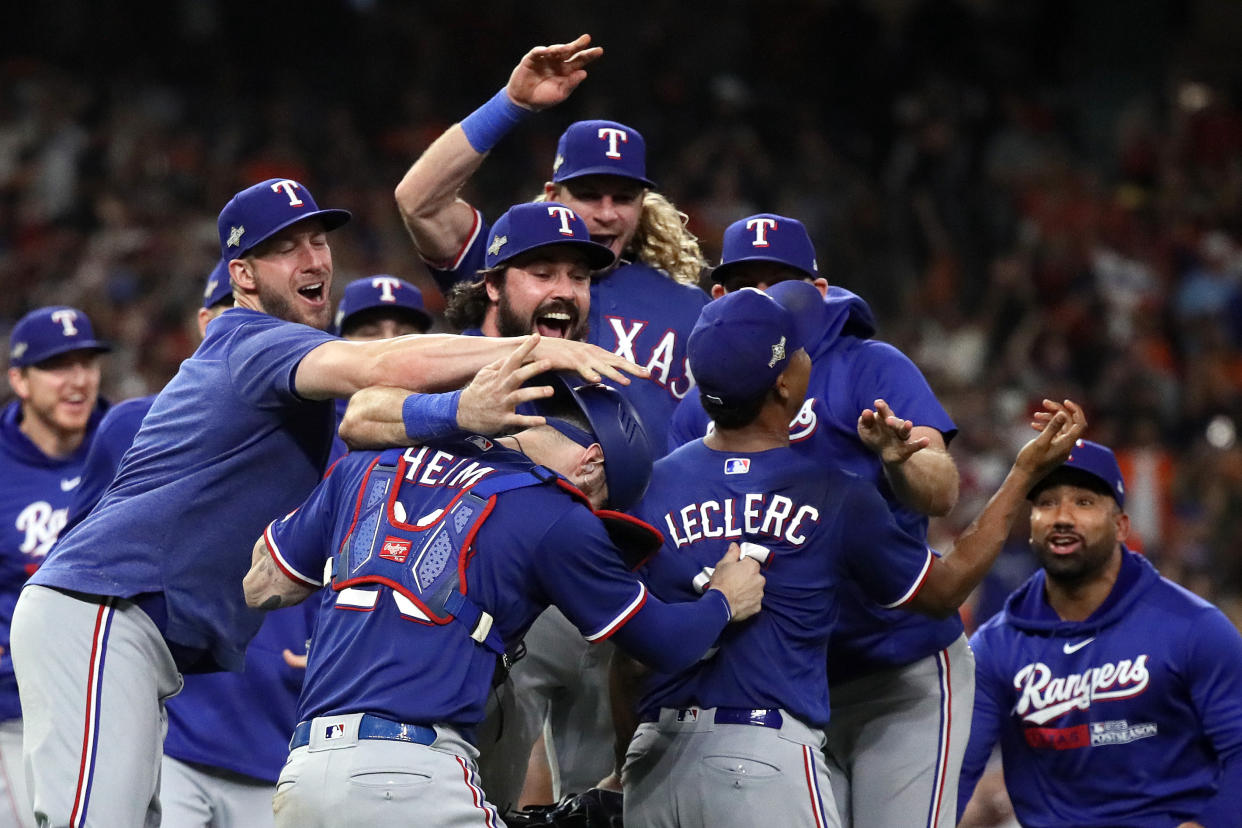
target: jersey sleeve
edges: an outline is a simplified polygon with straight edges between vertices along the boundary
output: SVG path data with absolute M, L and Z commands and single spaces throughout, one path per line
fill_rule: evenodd
M 986 767 L 997 740 L 1005 715 L 1006 707 L 1003 696 L 1005 689 L 1004 681 L 998 681 L 994 668 L 993 659 L 985 633 L 981 630 L 971 637 L 970 643 L 975 657 L 975 689 L 970 734 L 962 765 L 958 787 L 957 820 L 960 820 Z
M 337 337 L 304 325 L 282 321 L 273 317 L 251 320 L 238 329 L 227 353 L 228 367 L 233 386 L 242 398 L 259 408 L 276 408 L 302 399 L 296 392 L 295 380 L 297 368 L 303 358 L 315 348 L 327 342 L 336 341 Z
M 1198 712 L 1204 735 L 1211 744 L 1221 764 L 1216 793 L 1196 819 L 1205 826 L 1232 824 L 1242 810 L 1242 636 L 1219 610 L 1212 608 L 1193 624 L 1187 641 L 1186 680 L 1193 704 Z
M 455 283 L 472 281 L 478 272 L 485 267 L 486 244 L 490 233 L 490 223 L 485 220 L 480 211 L 474 208 L 474 220 L 469 234 L 457 254 L 450 260 L 439 262 L 425 261 L 433 277 L 442 291 L 447 294 Z
M 846 489 L 841 506 L 841 514 L 849 518 L 840 522 L 841 542 L 847 572 L 873 601 L 888 609 L 902 608 L 909 604 L 925 582 L 935 558 L 931 550 L 899 527 L 880 495 L 873 487 L 861 481 L 855 481 Z
M 693 386 L 689 393 L 675 408 L 667 433 L 667 452 L 671 452 L 683 445 L 705 436 L 710 420 L 701 404 L 697 390 Z
M 353 506 L 345 495 L 348 490 L 343 483 L 362 455 L 348 455 L 338 462 L 312 492 L 306 501 L 293 512 L 270 523 L 264 532 L 264 539 L 270 554 L 279 569 L 292 580 L 303 585 L 317 588 L 324 584 L 324 564 L 336 551 L 333 547 L 334 529 L 344 510 Z
M 633 656 L 661 672 L 674 672 L 695 663 L 710 647 L 731 618 L 727 602 L 719 591 L 710 591 L 697 601 L 667 604 L 650 594 L 645 584 L 624 568 L 618 551 L 597 519 L 584 508 L 575 508 L 553 524 L 545 537 L 544 554 L 555 556 L 556 565 L 539 567 L 541 585 L 551 599 L 590 642 L 615 637 L 616 643 Z
M 884 399 L 898 417 L 912 421 L 916 426 L 926 426 L 934 428 L 942 433 L 947 444 L 957 432 L 956 426 L 936 397 L 920 370 L 906 355 L 888 343 L 876 340 L 867 340 L 863 345 L 857 358 L 855 376 L 859 397 L 856 401 L 859 411 L 872 406 L 875 399 Z

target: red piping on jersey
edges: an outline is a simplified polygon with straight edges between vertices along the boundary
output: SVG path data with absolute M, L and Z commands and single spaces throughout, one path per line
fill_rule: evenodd
M 663 534 L 657 528 L 638 518 L 628 514 L 608 509 L 593 510 L 597 518 L 626 523 L 651 533 L 655 539 L 652 551 L 631 567 L 631 571 L 636 571 L 646 564 L 656 553 L 665 541 Z
M 380 456 L 377 456 L 368 467 L 364 477 L 363 482 L 359 489 L 354 515 L 351 523 L 349 529 L 344 536 L 340 546 L 337 551 L 337 555 L 344 551 L 344 546 L 352 536 L 356 527 L 367 490 L 367 485 L 371 472 L 379 462 Z
M 271 528 L 271 524 L 265 529 L 262 539 L 270 557 L 280 571 L 291 581 L 303 587 L 312 585 L 307 583 L 310 581 L 313 583 L 313 579 L 307 577 L 296 573 L 283 564 L 275 551 L 275 545 L 270 536 Z

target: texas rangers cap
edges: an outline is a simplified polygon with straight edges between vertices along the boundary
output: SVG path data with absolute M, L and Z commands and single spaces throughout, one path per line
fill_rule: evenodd
M 553 167 L 553 181 L 558 183 L 589 175 L 613 175 L 638 181 L 648 188 L 654 188 L 656 184 L 646 177 L 645 141 L 637 130 L 616 122 L 601 120 L 573 122 L 560 138 Z
M 703 395 L 718 405 L 737 405 L 756 399 L 770 388 L 788 365 L 790 357 L 804 344 L 795 315 L 775 298 L 754 288 L 745 288 L 729 293 L 705 305 L 688 339 L 687 350 L 691 372 Z
M 347 285 L 338 306 L 335 322 L 336 332 L 340 334 L 348 321 L 358 313 L 374 309 L 391 309 L 400 310 L 413 317 L 416 323 L 425 330 L 432 326 L 433 319 L 425 309 L 421 290 L 409 282 L 387 274 L 379 274 L 354 280 Z
M 83 311 L 67 306 L 50 306 L 34 310 L 22 317 L 13 328 L 10 338 L 10 364 L 14 367 L 30 366 L 59 355 L 76 350 L 111 351 L 111 345 L 104 341 L 96 339 L 91 322 Z
M 309 190 L 299 183 L 290 179 L 270 179 L 240 191 L 225 205 L 218 218 L 218 227 L 222 256 L 225 260 L 239 258 L 263 241 L 290 225 L 311 217 L 319 217 L 327 230 L 333 230 L 349 221 L 351 215 L 348 211 L 337 209 L 319 209 Z
M 612 265 L 617 257 L 608 247 L 592 241 L 585 223 L 571 208 L 556 202 L 532 202 L 515 205 L 499 218 L 492 229 L 486 250 L 485 267 L 489 270 L 499 266 L 521 254 L 540 248 L 553 245 L 567 245 L 580 249 L 585 255 L 591 270 L 600 270 Z
M 1110 494 L 1121 508 L 1125 508 L 1125 490 L 1123 477 L 1113 451 L 1104 445 L 1079 438 L 1066 462 L 1038 482 L 1028 493 L 1028 498 L 1032 498 L 1040 491 L 1052 485 L 1080 482 L 1093 489 L 1100 488 Z
M 232 291 L 228 266 L 229 259 L 221 259 L 213 269 L 207 279 L 203 295 L 202 308 L 210 309 L 224 301 L 231 300 Z
M 819 277 L 815 249 L 805 227 L 799 220 L 774 214 L 759 214 L 735 221 L 724 231 L 721 263 L 711 271 L 712 281 L 723 283 L 732 267 L 745 262 L 774 262 L 792 267 L 812 279 Z
M 651 476 L 654 454 L 648 435 L 640 417 L 629 400 L 613 387 L 603 383 L 588 383 L 574 372 L 554 372 L 533 378 L 529 385 L 551 385 L 555 391 L 553 398 L 537 401 L 532 408 L 546 417 L 548 424 L 581 445 L 599 442 L 604 455 L 604 468 L 608 491 L 608 506 L 622 512 L 637 503 L 646 491 Z M 587 434 L 572 424 L 556 417 L 556 410 L 565 404 L 567 394 L 590 424 L 591 433 Z

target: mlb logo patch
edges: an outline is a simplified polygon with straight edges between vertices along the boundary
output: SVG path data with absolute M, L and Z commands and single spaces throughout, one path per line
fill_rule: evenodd
M 490 440 L 478 435 L 473 435 L 465 439 L 477 448 L 483 451 L 491 450 L 493 444 Z
M 725 461 L 724 472 L 727 475 L 745 474 L 749 472 L 750 462 L 750 458 L 730 458 Z
M 344 724 L 339 723 L 326 726 L 325 731 L 325 739 L 329 740 L 344 736 L 345 730 Z
M 411 549 L 412 541 L 391 536 L 387 536 L 384 540 L 379 553 L 380 557 L 389 560 L 399 563 L 404 563 Z
M 695 707 L 679 709 L 677 713 L 677 722 L 695 722 L 698 720 L 701 710 Z

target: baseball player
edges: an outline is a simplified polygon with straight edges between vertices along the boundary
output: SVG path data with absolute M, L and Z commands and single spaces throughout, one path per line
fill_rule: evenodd
M 431 315 L 426 311 L 420 289 L 408 282 L 387 274 L 379 274 L 351 281 L 346 287 L 338 305 L 333 328 L 342 338 L 351 341 L 373 341 L 407 335 L 427 333 L 433 323 Z M 349 450 L 339 436 L 334 439 L 329 459 L 329 466 Z M 348 400 L 340 397 L 336 402 L 337 421 L 343 418 Z
M 591 238 L 609 247 L 618 257 L 617 266 L 592 280 L 587 340 L 650 369 L 650 379 L 622 389 L 638 409 L 662 454 L 668 417 L 694 384 L 685 367 L 685 339 L 707 297 L 696 287 L 704 262 L 695 239 L 685 228 L 685 216 L 656 191 L 647 175 L 645 141 L 637 129 L 611 121 L 594 120 L 572 123 L 560 138 L 550 180 L 541 198 L 566 204 L 587 223 Z M 489 151 L 528 114 L 563 102 L 586 76 L 586 67 L 604 52 L 590 45 L 590 36 L 583 35 L 571 43 L 532 48 L 515 67 L 505 87 L 480 108 L 440 136 L 411 167 L 395 190 L 398 206 L 417 249 L 445 290 L 455 281 L 472 280 L 485 261 L 490 227 L 480 212 L 458 197 L 458 192 L 480 166 Z
M 584 791 L 609 773 L 614 765 L 611 716 L 608 693 L 608 667 L 612 649 L 609 644 L 591 645 L 557 607 L 549 607 L 532 625 L 525 638 L 525 653 L 498 694 L 480 736 L 480 770 L 492 800 L 503 814 L 518 802 L 527 780 L 527 765 L 519 758 L 532 754 L 532 778 L 551 773 L 551 791 L 540 791 L 545 798 L 557 799 L 562 791 Z M 585 222 L 567 207 L 552 201 L 518 204 L 502 215 L 491 229 L 484 266 L 475 281 L 454 286 L 446 316 L 466 334 L 492 336 L 517 336 L 531 333 L 575 339 L 583 338 L 591 303 L 591 274 L 614 264 L 615 256 L 610 249 L 591 241 Z M 552 750 L 534 750 L 545 724 Z
M 295 723 L 296 705 L 303 672 L 288 662 L 284 652 L 301 651 L 310 633 L 309 607 L 299 607 L 268 615 L 247 648 L 244 672 L 186 674 L 182 691 L 167 702 L 168 724 L 160 775 L 161 824 L 173 828 L 217 828 L 272 825 L 270 802 L 286 755 L 288 733 Z M 118 402 L 102 419 L 85 462 L 70 514 L 69 528 L 81 520 L 105 492 L 156 396 L 150 396 Z M 234 304 L 225 260 L 220 261 L 208 278 L 197 319 L 201 338 L 206 335 L 206 324 Z M 242 746 L 237 737 L 236 722 L 245 722 L 246 739 Z
M 959 795 L 959 810 L 964 808 L 997 740 L 1000 744 L 1005 781 L 1018 820 L 1025 826 L 1233 826 L 1242 821 L 1242 635 L 1216 607 L 1162 577 L 1144 558 L 1125 548 L 1130 519 L 1125 512 L 1125 485 L 1113 451 L 1102 445 L 1080 439 L 1069 459 L 1030 490 L 1031 543 L 1042 566 L 971 639 L 977 666 L 977 695 Z
M 306 597 L 326 582 L 299 715 L 274 804 L 278 826 L 399 825 L 459 826 L 503 824 L 479 786 L 473 740 L 501 655 L 513 652 L 527 626 L 549 602 L 557 602 L 589 641 L 613 639 L 638 657 L 666 669 L 685 667 L 703 654 L 730 620 L 740 621 L 757 611 L 763 582 L 753 562 L 739 561 L 736 547 L 718 564 L 716 580 L 702 599 L 680 604 L 662 604 L 626 569 L 622 549 L 645 556 L 658 544 L 657 531 L 602 507 L 624 508 L 642 493 L 649 477 L 651 452 L 641 424 L 628 402 L 607 385 L 581 385 L 574 379 L 541 407 L 547 423 L 493 441 L 478 436 L 380 453 L 355 451 L 341 460 L 299 511 L 272 523 L 254 547 L 254 563 L 244 585 L 250 606 L 280 606 Z M 511 356 L 502 370 L 520 383 L 534 371 Z
M 872 482 L 900 527 L 919 543 L 925 543 L 928 515 L 946 514 L 956 502 L 959 476 L 946 446 L 957 430 L 914 363 L 891 345 L 874 339 L 874 319 L 865 301 L 850 292 L 829 287 L 820 274 L 812 242 L 800 221 L 773 214 L 760 214 L 737 221 L 725 230 L 721 264 L 712 271 L 715 297 L 745 286 L 762 286 L 792 280 L 810 280 L 825 294 L 820 299 L 803 292 L 817 335 L 806 345 L 812 364 L 807 399 L 788 427 L 793 448 L 825 468 L 841 468 Z M 828 733 L 828 758 L 839 765 L 831 776 L 844 827 L 875 828 L 916 824 L 945 828 L 952 825 L 957 777 L 966 743 L 974 676 L 971 656 L 959 617 L 937 619 L 885 609 L 848 581 L 841 591 L 828 659 L 833 708 Z M 670 446 L 704 436 L 711 422 L 698 398 L 683 401 L 670 428 Z
M 629 747 L 624 768 L 626 823 L 645 826 L 736 825 L 822 826 L 839 824 L 823 750 L 830 716 L 825 657 L 841 588 L 850 582 L 879 605 L 943 616 L 952 614 L 989 568 L 1029 485 L 1064 459 L 1084 425 L 1079 411 L 1060 413 L 1023 449 L 1002 489 L 950 553 L 941 559 L 899 525 L 872 482 L 823 464 L 790 447 L 788 424 L 802 407 L 813 367 L 803 343 L 813 342 L 819 319 L 804 299 L 820 295 L 814 286 L 787 281 L 765 293 L 747 287 L 708 304 L 689 339 L 689 358 L 702 401 L 717 426 L 711 435 L 683 446 L 656 464 L 651 486 L 634 513 L 662 530 L 665 544 L 642 571 L 653 592 L 668 601 L 692 594 L 713 576 L 709 565 L 727 543 L 742 543 L 742 554 L 762 561 L 767 579 L 763 612 L 747 624 L 725 631 L 714 654 L 680 673 L 650 676 L 639 709 L 641 723 Z
M 269 519 L 294 507 L 321 478 L 335 420 L 330 400 L 380 382 L 416 390 L 457 387 L 494 359 L 514 352 L 521 341 L 439 336 L 406 337 L 370 343 L 347 343 L 327 333 L 332 264 L 327 234 L 350 218 L 344 210 L 320 210 L 308 190 L 296 181 L 273 179 L 242 190 L 224 207 L 218 221 L 222 258 L 227 258 L 235 305 L 209 324 L 206 339 L 156 399 L 110 487 L 94 510 L 63 539 L 23 591 L 13 617 L 12 648 L 27 727 L 24 752 L 37 818 L 56 824 L 134 825 L 157 817 L 159 762 L 164 731 L 164 701 L 180 689 L 182 673 L 242 667 L 244 647 L 259 626 L 259 614 L 247 612 L 238 586 L 248 567 L 245 550 Z M 409 396 L 401 408 L 414 436 L 463 427 L 494 429 L 514 420 L 487 382 L 473 384 L 462 392 Z M 554 368 L 575 367 L 593 381 L 602 373 L 619 377 L 624 360 L 584 344 L 544 340 L 529 352 Z
M 22 747 L 22 713 L 10 655 L 10 628 L 13 610 L 22 586 L 43 560 L 65 525 L 69 503 L 80 480 L 83 463 L 94 435 L 108 405 L 98 397 L 101 376 L 99 355 L 110 347 L 95 337 L 90 320 L 80 309 L 58 306 L 36 309 L 20 319 L 10 335 L 8 381 L 17 398 L 0 413 L 0 657 L 0 823 L 25 826 L 34 824 L 20 759 Z

